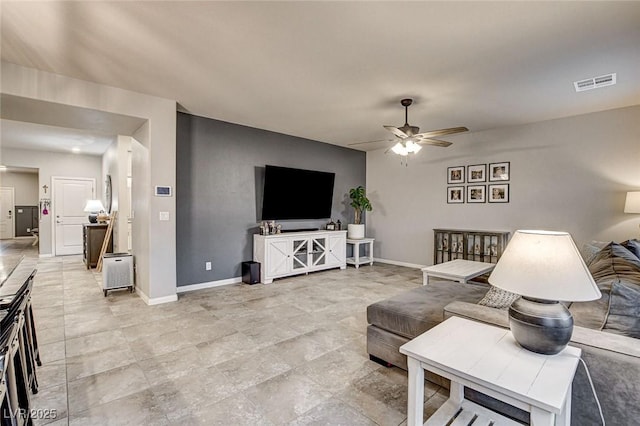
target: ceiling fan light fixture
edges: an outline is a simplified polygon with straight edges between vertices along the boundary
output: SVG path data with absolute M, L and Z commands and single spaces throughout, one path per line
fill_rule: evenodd
M 397 143 L 397 144 L 393 146 L 392 151 L 396 154 L 403 156 L 409 155 L 408 154 L 409 152 L 407 148 L 400 142 Z
M 405 124 L 400 127 L 385 125 L 383 127 L 394 135 L 395 139 L 384 141 L 390 143 L 397 142 L 393 146 L 385 151 L 385 154 L 391 152 L 401 156 L 401 164 L 407 165 L 409 154 L 417 154 L 422 148 L 422 144 L 443 147 L 448 147 L 453 143 L 436 139 L 434 137 L 449 135 L 468 131 L 468 128 L 464 127 L 447 128 L 420 133 L 420 127 L 408 125 L 408 108 L 413 102 L 411 98 L 401 99 L 401 104 L 405 109 Z M 383 141 L 372 141 L 370 142 L 357 142 L 348 145 L 358 145 Z
M 421 146 L 413 141 L 410 140 L 406 142 L 406 149 L 408 153 L 418 153 L 422 148 Z

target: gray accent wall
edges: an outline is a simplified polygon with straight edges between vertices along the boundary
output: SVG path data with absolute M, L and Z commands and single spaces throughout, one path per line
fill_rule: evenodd
M 335 173 L 332 220 L 340 220 L 346 226 L 353 213 L 348 201 L 348 189 L 358 185 L 365 185 L 366 173 L 366 156 L 364 152 L 296 137 L 182 113 L 177 114 L 177 177 L 176 182 L 177 222 L 177 284 L 181 286 L 235 278 L 241 276 L 241 262 L 252 259 L 253 234 L 257 233 L 260 220 L 264 172 L 265 164 Z M 283 229 L 310 228 L 323 228 L 328 220 L 309 220 L 305 221 L 281 221 Z M 212 262 L 212 271 L 205 271 L 205 262 Z

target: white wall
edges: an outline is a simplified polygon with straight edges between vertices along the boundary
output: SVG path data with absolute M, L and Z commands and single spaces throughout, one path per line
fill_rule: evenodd
M 34 205 L 38 205 L 38 200 L 42 198 L 51 199 L 52 176 L 61 177 L 74 177 L 93 178 L 96 182 L 96 194 L 100 194 L 103 190 L 101 179 L 101 157 L 75 154 L 67 154 L 6 148 L 2 148 L 2 156 L 4 165 L 8 166 L 38 168 L 39 170 L 37 186 L 40 192 Z M 39 246 L 40 254 L 47 255 L 53 253 L 53 218 L 51 213 L 47 215 L 41 215 L 39 230 L 40 242 Z M 47 186 L 46 195 L 43 186 Z
M 148 139 L 148 125 L 144 125 L 135 133 L 132 143 L 132 179 L 135 189 L 145 193 L 134 193 L 132 200 L 133 223 L 136 223 L 142 217 L 147 218 L 151 221 L 150 214 L 151 210 L 147 201 L 151 195 L 150 186 L 150 169 L 149 165 L 150 161 L 148 148 L 139 141 Z M 132 240 L 134 253 L 137 253 L 137 261 L 141 263 L 149 263 L 150 241 L 149 229 L 146 227 L 134 227 Z M 151 282 L 151 271 L 144 269 L 139 269 L 137 272 L 137 279 L 141 286 L 141 290 L 144 292 L 148 291 L 147 284 Z M 176 288 L 177 286 L 177 275 L 176 277 Z
M 146 197 L 138 202 L 148 205 L 149 215 L 135 215 L 132 225 L 135 234 L 146 235 L 148 242 L 134 241 L 133 253 L 139 275 L 137 285 L 144 299 L 151 303 L 158 303 L 177 299 L 175 248 L 176 244 L 175 197 L 152 197 L 150 188 L 155 185 L 169 185 L 175 188 L 176 101 L 170 100 L 71 78 L 13 64 L 2 61 L 1 92 L 10 95 L 141 118 L 146 120 L 147 129 L 140 134 L 149 139 L 142 140 L 133 135 L 148 151 L 148 188 L 139 187 L 144 181 L 133 180 L 132 197 Z M 160 211 L 167 211 L 171 220 L 160 222 L 158 217 Z M 147 252 L 139 252 L 146 247 Z
M 102 157 L 102 181 L 106 184 L 106 176 L 110 175 L 112 183 L 112 211 L 119 211 L 113 231 L 114 252 L 128 252 L 128 231 L 129 201 L 127 187 L 128 151 L 131 149 L 132 137 L 119 135 L 115 143 L 112 143 Z M 104 190 L 102 196 L 103 203 L 106 203 Z
M 7 187 L 14 187 L 15 191 L 15 205 L 30 206 L 34 206 L 38 205 L 38 173 L 12 172 L 2 171 L 0 174 L 0 186 Z
M 520 126 L 470 133 L 447 138 L 454 143 L 450 148 L 427 147 L 410 159 L 408 167 L 400 166 L 398 156 L 378 151 L 367 153 L 367 191 L 375 210 L 367 215 L 367 234 L 376 238 L 374 257 L 421 265 L 433 264 L 433 228 L 497 230 L 536 229 L 563 230 L 570 232 L 578 245 L 593 239 L 620 241 L 638 236 L 639 215 L 623 214 L 625 191 L 640 189 L 640 106 L 625 108 Z M 505 161 L 511 162 L 510 204 L 446 204 L 446 175 L 447 167 Z

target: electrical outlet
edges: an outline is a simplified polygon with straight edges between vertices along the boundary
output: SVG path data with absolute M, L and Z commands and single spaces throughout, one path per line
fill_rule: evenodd
M 206 262 L 205 264 L 205 268 L 208 272 L 209 271 L 212 269 L 212 263 L 210 262 Z

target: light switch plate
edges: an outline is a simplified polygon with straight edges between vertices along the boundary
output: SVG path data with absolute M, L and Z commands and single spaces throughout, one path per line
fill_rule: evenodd
M 159 212 L 159 220 L 162 221 L 169 221 L 170 219 L 170 217 L 169 212 Z

